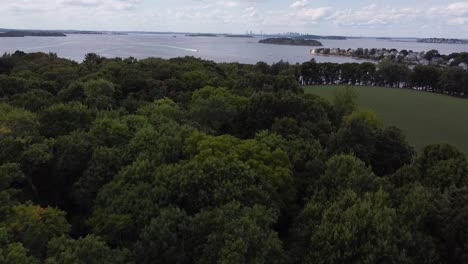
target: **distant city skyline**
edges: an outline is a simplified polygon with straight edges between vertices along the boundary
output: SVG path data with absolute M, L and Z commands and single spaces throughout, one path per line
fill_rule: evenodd
M 468 38 L 468 1 L 427 0 L 422 3 L 414 3 L 417 1 L 389 0 L 363 0 L 359 1 L 341 0 L 297 0 L 180 0 L 169 1 L 131 0 L 18 0 L 12 1 L 0 0 L 0 28 L 39 29 L 65 29 L 109 31 L 148 31 L 171 32 L 203 32 L 243 34 L 249 32 L 269 34 L 289 32 L 297 32 L 322 35 L 362 36 L 387 37 L 425 37 Z

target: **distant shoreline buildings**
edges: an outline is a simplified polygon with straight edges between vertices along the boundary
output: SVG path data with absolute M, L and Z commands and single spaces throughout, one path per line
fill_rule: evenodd
M 468 40 L 456 39 L 437 38 L 427 38 L 423 39 L 418 39 L 417 42 L 422 43 L 427 43 L 444 44 L 468 44 Z
M 468 70 L 468 63 L 464 57 L 468 57 L 468 53 L 461 53 L 448 55 L 448 56 L 439 54 L 435 49 L 427 52 L 415 52 L 411 50 L 403 50 L 399 51 L 395 49 L 374 49 L 361 48 L 355 49 L 325 48 L 311 49 L 310 54 L 314 55 L 331 56 L 338 56 L 379 61 L 386 59 L 412 65 L 423 65 L 452 66 L 458 66 Z

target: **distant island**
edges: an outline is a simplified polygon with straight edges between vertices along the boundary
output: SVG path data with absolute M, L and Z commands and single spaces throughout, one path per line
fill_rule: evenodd
M 259 43 L 267 44 L 284 45 L 305 46 L 322 46 L 322 43 L 316 40 L 308 39 L 287 38 L 268 38 L 266 39 L 260 40 Z
M 434 38 L 427 38 L 423 39 L 418 39 L 417 42 L 422 43 L 427 43 L 444 44 L 468 44 L 468 40 L 456 39 L 435 38 Z
M 318 39 L 335 40 L 347 40 L 347 37 L 341 36 L 328 36 L 310 35 L 303 35 L 294 37 L 296 39 Z
M 102 35 L 106 34 L 104 32 L 92 31 L 69 31 L 71 32 L 66 32 L 64 33 L 71 34 L 76 34 L 93 35 Z
M 66 31 L 62 33 L 69 34 L 86 35 L 128 35 L 128 33 L 122 32 L 115 32 L 107 31 L 103 32 L 99 31 Z
M 67 36 L 63 33 L 59 32 L 36 31 L 6 31 L 8 32 L 4 32 L 0 33 L 0 37 L 25 37 L 29 36 L 34 37 L 65 37 Z
M 253 38 L 253 36 L 251 35 L 231 35 L 227 34 L 229 35 L 225 35 L 225 37 L 238 38 Z
M 321 39 L 334 40 L 347 40 L 347 37 L 339 36 L 323 36 L 325 37 L 321 37 Z
M 202 33 L 200 34 L 186 34 L 186 36 L 191 37 L 218 37 L 218 35 L 216 34 Z

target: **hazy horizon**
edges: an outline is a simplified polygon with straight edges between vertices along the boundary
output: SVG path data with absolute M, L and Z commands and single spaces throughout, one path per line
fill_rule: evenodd
M 111 32 L 120 33 L 143 33 L 152 34 L 150 33 L 159 34 L 216 34 L 220 35 L 224 34 L 241 35 L 247 35 L 251 33 L 247 32 L 240 33 L 220 32 L 196 31 L 155 31 L 133 30 L 103 30 L 91 29 L 69 28 L 53 28 L 49 29 L 37 28 L 6 28 L 0 27 L 0 29 L 11 30 L 25 31 L 66 32 L 68 31 L 73 32 L 90 32 L 107 33 L 105 32 L 113 33 Z M 330 36 L 336 36 L 354 38 L 386 38 L 403 39 L 432 38 L 438 38 L 435 36 L 409 36 L 387 35 L 380 36 L 370 35 L 346 35 L 324 34 L 317 34 L 313 32 L 275 32 L 267 33 L 263 32 L 263 35 L 285 35 L 285 36 L 289 33 L 296 33 L 314 35 L 325 37 Z M 252 32 L 252 34 L 256 36 L 260 36 L 260 32 Z M 456 37 L 459 39 L 468 39 L 468 38 Z M 454 37 L 444 37 L 447 38 L 456 38 Z
M 157 32 L 183 32 L 243 34 L 251 31 L 257 34 L 274 34 L 288 32 L 296 32 L 321 35 L 336 35 L 360 37 L 425 37 L 468 38 L 468 1 L 428 0 L 421 4 L 401 0 L 379 1 L 310 0 L 196 0 L 160 1 L 138 0 L 46 0 L 40 1 L 26 0 L 10 1 L 0 0 L 0 28 L 24 29 L 59 30 L 124 31 Z

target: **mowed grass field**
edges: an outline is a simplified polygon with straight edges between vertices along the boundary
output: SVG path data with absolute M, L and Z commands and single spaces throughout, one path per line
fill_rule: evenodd
M 361 108 L 370 109 L 377 113 L 387 126 L 392 125 L 396 126 L 404 131 L 410 143 L 419 151 L 426 145 L 434 143 L 448 143 L 453 145 L 468 155 L 468 99 L 461 99 L 448 96 L 405 89 L 378 87 L 373 87 L 355 86 L 358 96 L 357 104 Z M 332 101 L 334 90 L 341 86 L 309 86 L 304 88 L 306 93 L 316 94 Z

